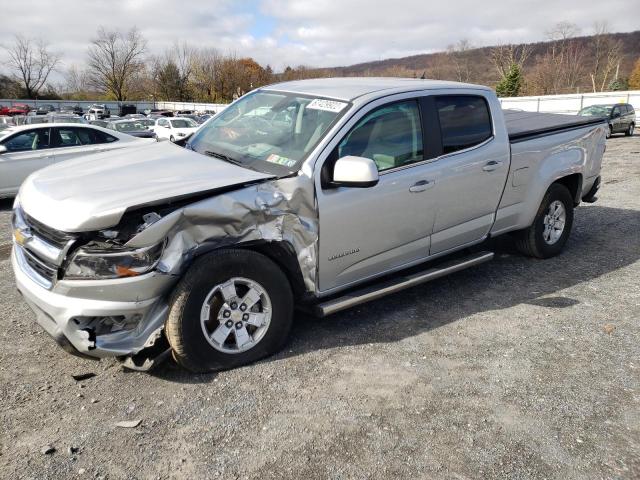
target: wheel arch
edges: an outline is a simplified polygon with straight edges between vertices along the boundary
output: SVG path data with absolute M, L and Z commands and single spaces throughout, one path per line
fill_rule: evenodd
M 200 248 L 195 251 L 191 263 L 201 257 L 212 252 L 226 249 L 243 250 L 252 250 L 265 256 L 274 262 L 283 272 L 289 281 L 295 299 L 305 299 L 309 294 L 304 282 L 302 273 L 295 250 L 289 242 L 285 241 L 277 241 L 259 240 L 211 248 Z
M 582 191 L 583 177 L 581 173 L 574 173 L 557 179 L 551 184 L 557 183 L 565 186 L 569 191 L 571 195 L 574 200 L 574 206 L 579 205 L 582 195 Z

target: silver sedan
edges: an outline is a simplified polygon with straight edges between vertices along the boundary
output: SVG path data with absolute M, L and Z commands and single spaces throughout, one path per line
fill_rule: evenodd
M 91 125 L 85 125 L 74 123 L 46 123 L 42 124 L 11 127 L 0 131 L 0 198 L 15 196 L 21 184 L 31 173 L 54 163 L 95 153 L 117 149 L 137 146 L 153 140 L 147 139 L 140 139 L 118 132 Z

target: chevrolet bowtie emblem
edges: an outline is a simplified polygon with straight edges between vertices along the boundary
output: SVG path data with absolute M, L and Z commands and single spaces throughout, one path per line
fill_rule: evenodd
M 30 232 L 21 230 L 22 229 L 15 228 L 13 234 L 14 234 L 14 238 L 17 244 L 24 246 L 28 241 L 31 237 Z

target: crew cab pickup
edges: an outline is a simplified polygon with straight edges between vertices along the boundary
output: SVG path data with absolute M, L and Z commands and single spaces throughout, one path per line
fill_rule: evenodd
M 119 356 L 129 368 L 147 369 L 170 353 L 181 365 L 195 372 L 231 368 L 257 360 L 280 349 L 286 340 L 297 307 L 323 316 L 492 259 L 493 253 L 482 248 L 487 238 L 511 232 L 523 253 L 540 258 L 553 257 L 562 251 L 572 228 L 575 207 L 582 201 L 594 202 L 598 188 L 607 127 L 602 119 L 503 111 L 492 89 L 474 85 L 414 79 L 335 78 L 287 82 L 264 87 L 243 96 L 178 144 L 158 143 L 132 150 L 98 154 L 50 166 L 31 175 L 22 185 L 14 207 L 12 263 L 18 288 L 43 328 L 71 353 L 93 357 Z

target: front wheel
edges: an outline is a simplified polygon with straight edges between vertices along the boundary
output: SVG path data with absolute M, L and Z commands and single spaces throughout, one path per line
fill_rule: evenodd
M 264 255 L 249 250 L 220 250 L 207 255 L 196 261 L 177 286 L 170 300 L 170 310 L 166 325 L 166 334 L 177 362 L 191 371 L 200 372 L 229 369 L 254 362 L 279 350 L 287 339 L 293 317 L 293 296 L 287 278 L 277 265 Z
M 612 134 L 613 134 L 613 130 L 611 125 L 609 125 L 606 135 L 606 139 L 611 138 Z
M 170 136 L 170 139 L 169 137 L 170 142 L 175 143 L 175 139 L 174 136 Z
M 548 258 L 558 255 L 562 250 L 569 236 L 572 227 L 574 212 L 574 206 L 573 199 L 568 189 L 564 185 L 553 183 L 547 191 L 541 203 L 532 225 L 528 228 L 518 233 L 516 245 L 520 251 L 526 255 L 539 258 Z

